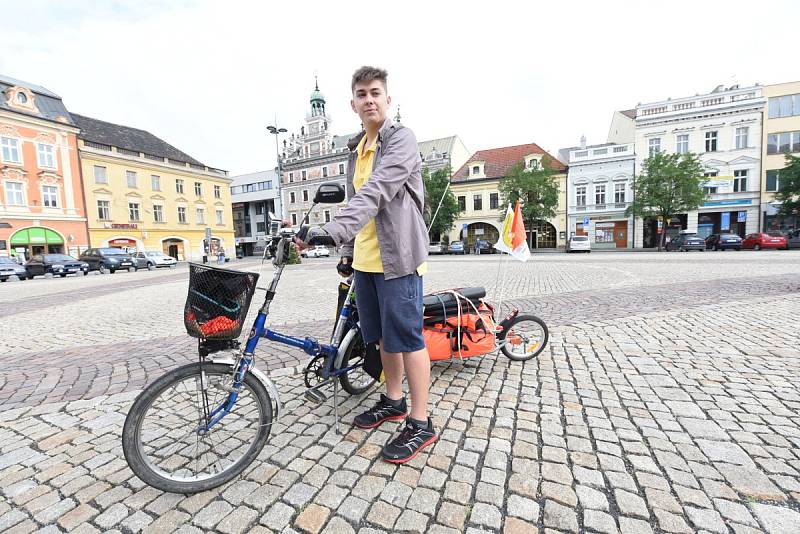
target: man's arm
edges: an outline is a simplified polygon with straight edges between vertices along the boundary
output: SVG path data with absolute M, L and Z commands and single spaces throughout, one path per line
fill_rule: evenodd
M 377 215 L 378 211 L 391 201 L 405 184 L 416 166 L 419 156 L 417 141 L 409 128 L 402 128 L 390 137 L 381 157 L 378 167 L 374 169 L 368 181 L 350 200 L 334 221 L 326 224 L 323 228 L 338 243 L 349 243 L 367 223 Z

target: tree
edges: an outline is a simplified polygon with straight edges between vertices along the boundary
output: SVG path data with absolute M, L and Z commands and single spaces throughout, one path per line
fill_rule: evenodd
M 429 236 L 432 241 L 442 235 L 450 232 L 455 221 L 461 212 L 457 200 L 448 186 L 451 174 L 450 166 L 435 171 L 431 174 L 427 168 L 423 168 L 422 174 L 426 195 L 425 201 L 428 206 L 425 211 L 430 210 L 430 218 L 436 217 L 432 220 L 425 223 L 431 226 Z M 441 207 L 438 206 L 441 200 Z
M 529 231 L 536 226 L 538 222 L 555 217 L 558 204 L 559 186 L 553 178 L 556 172 L 544 164 L 535 169 L 527 169 L 520 163 L 513 167 L 507 176 L 499 181 L 499 189 L 502 199 L 500 213 L 502 219 L 505 214 L 505 206 L 510 203 L 513 207 L 518 199 L 522 201 L 521 209 L 525 226 Z
M 778 213 L 783 216 L 800 215 L 800 157 L 794 156 L 786 153 L 786 166 L 779 171 L 779 188 L 775 196 L 776 200 L 782 202 Z
M 634 189 L 634 202 L 626 209 L 625 216 L 648 217 L 660 217 L 663 222 L 663 228 L 659 239 L 658 248 L 660 252 L 665 241 L 667 220 L 675 216 L 698 208 L 706 198 L 706 193 L 702 187 L 705 169 L 698 156 L 692 153 L 676 154 L 658 152 L 644 161 L 642 173 L 636 177 Z

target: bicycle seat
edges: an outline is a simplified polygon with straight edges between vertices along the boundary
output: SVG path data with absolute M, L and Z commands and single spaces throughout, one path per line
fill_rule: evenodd
M 451 293 L 438 293 L 423 296 L 423 315 L 428 316 L 441 315 L 445 314 L 450 315 L 454 315 L 458 313 L 458 303 L 455 296 Z M 470 287 L 466 288 L 456 288 L 452 289 L 463 297 L 461 306 L 462 312 L 467 312 L 466 308 L 471 306 L 463 300 L 467 299 L 477 308 L 480 304 L 480 299 L 486 297 L 486 292 L 484 287 Z

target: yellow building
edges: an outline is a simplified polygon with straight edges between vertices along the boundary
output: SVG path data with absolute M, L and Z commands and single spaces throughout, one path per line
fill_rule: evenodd
M 232 257 L 235 249 L 229 180 L 227 171 L 210 168 L 146 131 L 72 114 L 81 131 L 78 143 L 91 247 L 117 247 L 132 251 L 161 251 L 180 260 L 200 260 L 206 252 L 213 259 L 222 251 Z M 212 238 L 206 243 L 206 233 Z
M 762 94 L 767 99 L 764 120 L 762 150 L 761 207 L 762 220 L 761 227 L 764 231 L 784 231 L 800 227 L 800 221 L 796 216 L 782 217 L 777 214 L 779 206 L 775 202 L 775 195 L 780 183 L 780 170 L 786 166 L 785 152 L 791 153 L 796 156 L 800 154 L 800 81 L 764 86 Z
M 521 164 L 530 169 L 545 165 L 558 172 L 553 178 L 559 185 L 558 206 L 556 216 L 547 221 L 541 221 L 535 228 L 526 228 L 529 246 L 532 250 L 564 248 L 566 239 L 566 167 L 535 144 L 521 145 L 478 151 L 454 174 L 451 180 L 451 191 L 458 201 L 462 211 L 449 235 L 450 241 L 463 240 L 468 250 L 473 251 L 477 240 L 486 240 L 493 244 L 497 242 L 501 228 L 501 217 L 507 209 L 507 205 L 501 205 L 502 198 L 499 189 L 499 183 L 515 165 Z

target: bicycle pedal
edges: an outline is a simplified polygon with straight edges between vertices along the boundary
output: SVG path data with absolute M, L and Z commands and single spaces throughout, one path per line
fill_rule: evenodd
M 304 393 L 305 398 L 310 401 L 317 404 L 322 404 L 327 400 L 327 396 L 323 393 L 318 390 L 314 389 L 309 389 Z

